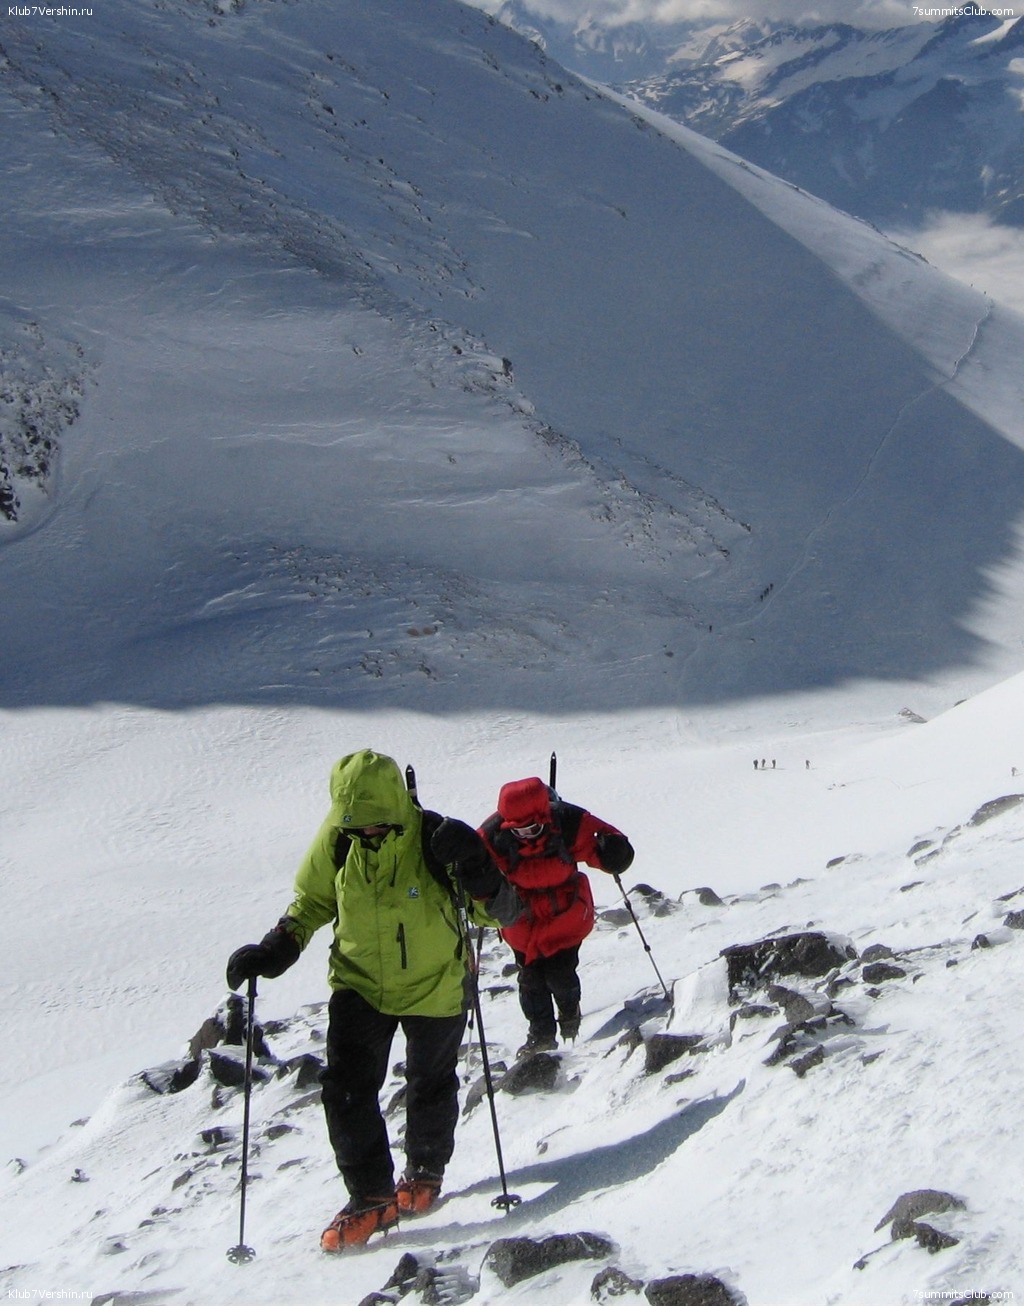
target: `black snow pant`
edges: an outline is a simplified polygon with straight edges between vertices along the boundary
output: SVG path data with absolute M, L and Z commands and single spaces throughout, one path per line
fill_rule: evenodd
M 540 957 L 527 965 L 524 953 L 514 952 L 518 968 L 518 988 L 520 1005 L 533 1033 L 553 1036 L 556 1028 L 555 1006 L 561 1016 L 573 1015 L 580 1007 L 581 987 L 577 971 L 579 956 L 579 945 L 558 952 L 549 957 Z
M 454 1149 L 454 1134 L 458 1116 L 457 1059 L 466 1022 L 465 1012 L 450 1017 L 394 1016 L 381 1013 L 352 990 L 338 990 L 330 997 L 326 1069 L 321 1073 L 322 1095 L 329 1137 L 341 1175 L 352 1198 L 380 1198 L 394 1192 L 394 1165 L 379 1095 L 387 1074 L 393 1037 L 401 1024 L 406 1041 L 405 1151 L 408 1165 L 442 1175 Z

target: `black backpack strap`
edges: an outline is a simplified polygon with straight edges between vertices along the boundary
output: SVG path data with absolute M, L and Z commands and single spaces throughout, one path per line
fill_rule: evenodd
M 578 836 L 581 822 L 586 812 L 582 807 L 566 802 L 559 798 L 552 803 L 552 816 L 555 824 L 561 833 L 563 842 L 566 849 L 571 848 L 575 843 Z

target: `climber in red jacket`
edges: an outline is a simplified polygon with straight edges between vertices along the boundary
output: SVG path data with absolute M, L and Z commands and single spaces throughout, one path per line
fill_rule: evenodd
M 564 1041 L 576 1038 L 580 1023 L 580 983 L 577 971 L 580 944 L 594 926 L 594 907 L 590 884 L 579 863 L 617 875 L 630 868 L 635 853 L 625 834 L 582 808 L 564 801 L 540 779 L 534 777 L 505 783 L 500 792 L 496 811 L 475 832 L 463 822 L 447 818 L 434 834 L 432 848 L 445 862 L 459 862 L 462 881 L 472 895 L 475 874 L 484 882 L 494 866 L 514 885 L 525 907 L 516 921 L 500 930 L 517 958 L 520 1005 L 529 1023 L 528 1036 L 520 1054 L 556 1049 L 556 1027 Z

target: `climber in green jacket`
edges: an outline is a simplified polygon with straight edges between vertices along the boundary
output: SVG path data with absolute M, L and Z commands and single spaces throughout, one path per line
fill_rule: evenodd
M 293 964 L 318 929 L 333 923 L 329 976 L 331 993 L 322 1095 L 329 1136 L 350 1200 L 322 1234 L 321 1245 L 328 1252 L 363 1243 L 375 1232 L 395 1224 L 400 1215 L 423 1212 L 436 1200 L 453 1147 L 458 1111 L 456 1062 L 466 1022 L 469 950 L 460 925 L 460 903 L 485 924 L 505 924 L 517 918 L 523 907 L 514 888 L 493 867 L 460 876 L 457 866 L 446 867 L 431 850 L 431 839 L 445 818 L 418 808 L 394 759 L 367 749 L 340 758 L 330 778 L 331 807 L 296 875 L 294 899 L 276 926 L 260 942 L 237 949 L 228 961 L 227 982 L 233 990 L 254 976 L 277 977 Z M 397 1185 L 379 1094 L 386 1077 L 392 1040 L 400 1024 L 406 1037 L 406 1168 Z

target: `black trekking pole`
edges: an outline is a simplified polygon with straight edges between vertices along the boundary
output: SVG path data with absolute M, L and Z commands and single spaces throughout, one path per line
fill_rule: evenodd
M 248 1177 L 248 1163 L 254 1034 L 254 1010 L 256 994 L 256 977 L 252 975 L 249 979 L 247 994 L 248 1009 L 246 1027 L 246 1050 L 244 1084 L 244 1103 L 242 1153 L 240 1187 L 239 1243 L 227 1252 L 228 1259 L 235 1264 L 244 1264 L 253 1260 L 256 1254 L 254 1249 L 245 1244 L 246 1197 Z
M 470 968 L 472 999 L 482 1063 L 486 1093 L 488 1100 L 498 1168 L 502 1191 L 500 1195 L 492 1199 L 491 1205 L 506 1212 L 521 1204 L 521 1196 L 509 1192 L 504 1164 L 495 1100 L 495 1095 L 482 1013 L 477 969 L 473 966 L 473 951 L 470 938 L 467 909 L 464 900 L 459 906 L 460 922 Z M 478 944 L 482 950 L 483 927 L 479 927 Z
M 671 993 L 664 980 L 654 959 L 652 950 L 644 935 L 626 890 L 623 885 L 619 874 L 613 872 L 613 877 L 620 891 L 641 941 L 654 969 L 661 986 L 666 1001 L 671 1002 Z

